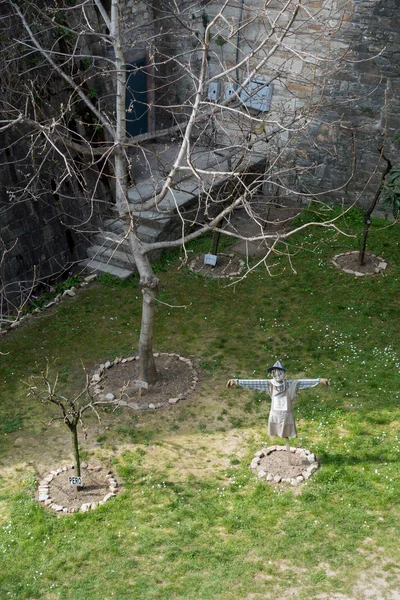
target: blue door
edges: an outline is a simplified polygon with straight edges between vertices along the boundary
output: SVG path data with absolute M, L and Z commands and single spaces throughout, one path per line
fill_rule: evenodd
M 133 137 L 140 134 L 147 133 L 148 129 L 148 110 L 149 112 L 147 93 L 147 83 L 146 60 L 144 57 L 132 64 L 126 65 L 127 76 L 126 99 L 126 132 L 128 137 Z

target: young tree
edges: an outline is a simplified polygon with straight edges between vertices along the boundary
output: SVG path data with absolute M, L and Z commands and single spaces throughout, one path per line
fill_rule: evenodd
M 45 404 L 52 404 L 57 407 L 62 416 L 54 417 L 50 420 L 49 425 L 56 420 L 62 421 L 70 431 L 74 458 L 74 469 L 77 477 L 81 477 L 81 469 L 79 445 L 78 432 L 78 426 L 81 426 L 85 439 L 87 435 L 87 429 L 84 425 L 83 417 L 86 412 L 90 410 L 95 414 L 100 424 L 102 422 L 98 411 L 98 407 L 109 403 L 102 400 L 96 400 L 91 391 L 88 375 L 86 378 L 86 384 L 79 394 L 72 397 L 66 396 L 59 390 L 59 378 L 57 372 L 54 377 L 50 375 L 49 363 L 47 363 L 45 368 L 41 369 L 40 375 L 32 376 L 26 384 L 28 388 L 28 395 L 38 399 Z
M 386 164 L 384 171 L 381 174 L 379 185 L 370 203 L 367 207 L 362 206 L 360 207 L 363 217 L 363 228 L 359 256 L 359 262 L 360 266 L 365 265 L 365 256 L 368 236 L 371 224 L 371 216 L 384 192 L 385 204 L 389 204 L 390 193 L 386 183 L 386 178 L 392 172 L 393 166 L 391 162 L 384 154 L 383 148 L 378 149 L 380 159 L 384 160 Z M 392 203 L 393 214 L 395 215 L 396 211 L 396 196 Z
M 184 2 L 138 3 L 136 12 L 123 0 L 60 0 L 55 4 L 40 0 L 1 0 L 3 26 L 8 26 L 9 42 L 3 55 L 3 72 L 7 86 L 0 125 L 4 131 L 16 131 L 36 167 L 12 193 L 12 201 L 18 202 L 29 196 L 39 197 L 38 184 L 50 161 L 57 172 L 56 193 L 65 194 L 65 184 L 74 179 L 90 202 L 96 202 L 97 186 L 86 184 L 89 174 L 112 181 L 116 210 L 125 230 L 121 240 L 127 240 L 140 278 L 143 306 L 139 346 L 142 380 L 151 383 L 158 379 L 152 350 L 155 298 L 160 285 L 148 258 L 152 252 L 184 245 L 208 231 L 219 232 L 222 221 L 228 221 L 236 208 L 242 206 L 260 231 L 248 241 L 265 241 L 265 261 L 281 241 L 285 241 L 298 230 L 277 234 L 265 234 L 265 216 L 257 210 L 254 200 L 262 189 L 271 202 L 278 193 L 308 199 L 297 183 L 302 174 L 316 165 L 299 168 L 292 147 L 304 138 L 323 101 L 326 84 L 331 72 L 346 64 L 346 48 L 336 49 L 331 37 L 339 31 L 347 9 L 346 3 L 325 0 L 316 4 L 295 0 L 257 2 L 252 5 L 207 2 L 199 6 Z M 139 234 L 138 221 L 143 212 L 153 211 L 154 218 L 175 210 L 180 226 L 165 240 L 149 242 Z M 139 50 L 147 56 L 145 65 L 133 67 L 133 74 L 144 73 L 151 83 L 147 98 L 136 95 L 127 110 L 127 66 Z M 132 204 L 128 198 L 134 157 L 146 162 L 149 169 L 149 192 Z M 176 152 L 160 181 L 161 152 L 155 156 L 158 167 L 153 173 L 145 145 L 157 139 Z M 135 119 L 143 107 L 152 123 L 150 132 L 127 136 L 127 120 Z M 214 194 L 215 190 L 228 180 L 234 183 L 230 194 Z M 185 195 L 198 200 L 188 213 L 180 199 Z M 321 223 L 309 223 L 303 227 L 321 226 L 338 229 L 334 219 Z M 246 239 L 231 228 L 227 235 Z M 156 130 L 155 120 L 168 126 Z

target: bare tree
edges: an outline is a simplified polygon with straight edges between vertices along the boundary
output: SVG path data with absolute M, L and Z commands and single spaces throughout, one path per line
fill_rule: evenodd
M 264 204 L 276 200 L 277 194 L 306 200 L 308 195 L 298 184 L 301 174 L 317 165 L 298 167 L 293 145 L 305 135 L 318 114 L 330 74 L 346 63 L 347 49 L 333 41 L 346 15 L 347 3 L 327 1 L 312 3 L 295 0 L 256 2 L 251 6 L 227 2 L 195 4 L 180 2 L 141 3 L 135 13 L 123 0 L 60 0 L 56 6 L 43 0 L 2 0 L 3 22 L 12 33 L 2 61 L 9 89 L 2 104 L 1 132 L 17 131 L 37 165 L 12 192 L 11 200 L 18 203 L 28 196 L 37 196 L 41 174 L 49 160 L 57 163 L 57 194 L 65 193 L 65 185 L 72 180 L 78 182 L 89 202 L 96 204 L 98 186 L 87 184 L 88 173 L 97 173 L 97 181 L 106 176 L 112 183 L 117 213 L 124 229 L 120 242 L 127 241 L 140 278 L 143 306 L 139 346 L 142 380 L 151 383 L 158 379 L 153 354 L 154 305 L 160 282 L 152 270 L 149 254 L 162 249 L 183 246 L 208 231 L 218 232 L 240 206 L 258 227 L 258 233 L 245 239 L 234 227 L 224 229 L 227 235 L 265 244 L 264 263 L 278 245 L 303 228 L 320 226 L 338 230 L 336 219 L 307 224 L 286 233 L 265 234 L 266 219 L 253 200 L 264 190 Z M 139 216 L 152 211 L 154 219 L 175 212 L 178 225 L 167 240 L 147 241 L 139 232 Z M 150 86 L 146 98 L 136 95 L 126 109 L 126 100 L 130 92 L 127 74 L 145 74 Z M 131 190 L 135 191 L 135 160 L 147 169 L 148 191 L 130 200 Z M 151 131 L 127 135 L 127 122 L 137 119 L 142 106 Z M 145 65 L 135 62 L 135 52 L 146 53 Z M 229 194 L 216 193 L 228 180 L 232 184 Z M 182 199 L 186 195 L 197 202 L 188 210 Z M 172 160 L 163 162 L 163 150 L 172 152 Z M 146 145 L 158 141 L 157 149 Z M 20 75 L 16 82 L 12 68 Z M 153 171 L 152 156 L 158 166 Z
M 87 428 L 85 427 L 83 417 L 86 412 L 91 411 L 95 414 L 100 424 L 101 420 L 98 410 L 99 406 L 109 403 L 95 398 L 90 387 L 89 378 L 86 374 L 86 383 L 81 392 L 72 397 L 64 395 L 59 389 L 59 380 L 58 371 L 53 377 L 50 373 L 48 361 L 45 368 L 41 369 L 40 375 L 32 375 L 26 384 L 28 388 L 28 395 L 38 399 L 45 405 L 52 404 L 56 406 L 60 415 L 52 418 L 48 424 L 49 425 L 56 420 L 62 421 L 67 427 L 71 433 L 75 473 L 77 477 L 81 477 L 80 455 L 78 433 L 78 426 L 81 426 L 85 439 L 87 435 Z

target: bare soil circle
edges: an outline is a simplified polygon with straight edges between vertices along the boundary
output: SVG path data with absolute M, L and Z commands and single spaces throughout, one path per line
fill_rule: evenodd
M 258 478 L 275 484 L 284 483 L 289 483 L 296 486 L 302 483 L 306 480 L 318 469 L 319 464 L 314 454 L 307 450 L 302 448 L 291 447 L 289 453 L 285 446 L 276 445 L 265 448 L 257 452 L 249 467 L 257 474 Z
M 210 278 L 227 278 L 240 275 L 241 272 L 244 266 L 244 261 L 233 254 L 227 254 L 219 253 L 217 256 L 217 261 L 215 266 L 204 264 L 204 254 L 197 255 L 189 262 L 189 269 L 194 272 Z
M 198 381 L 198 375 L 191 361 L 176 354 L 164 353 L 154 353 L 158 380 L 146 389 L 136 384 L 140 379 L 140 362 L 137 356 L 123 359 L 117 359 L 110 364 L 101 365 L 99 370 L 100 380 L 94 385 L 94 393 L 100 398 L 112 394 L 117 402 L 122 406 L 128 406 L 137 410 L 157 408 L 168 405 L 172 405 L 188 397 L 194 390 Z
M 358 276 L 369 275 L 375 275 L 387 269 L 387 262 L 382 258 L 370 253 L 366 253 L 363 266 L 359 264 L 359 251 L 350 251 L 335 256 L 332 261 L 335 267 L 346 273 Z
M 90 465 L 83 463 L 81 469 L 82 485 L 78 490 L 76 485 L 71 484 L 70 477 L 74 477 L 75 473 L 72 466 L 60 468 L 53 471 L 40 482 L 37 497 L 38 501 L 44 503 L 44 505 L 59 513 L 69 513 L 94 509 L 101 504 L 103 504 L 111 497 L 116 495 L 120 490 L 116 479 L 112 472 L 104 468 L 100 465 Z
M 285 451 L 275 451 L 261 459 L 260 464 L 260 468 L 268 473 L 278 474 L 283 478 L 291 479 L 301 475 L 309 466 L 307 459 L 299 454 L 290 453 L 290 457 L 291 465 L 288 461 L 288 453 Z

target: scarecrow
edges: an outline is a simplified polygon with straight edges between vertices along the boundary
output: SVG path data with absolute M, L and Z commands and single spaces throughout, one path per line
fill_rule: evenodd
M 233 387 L 237 385 L 247 388 L 267 391 L 271 398 L 271 406 L 268 423 L 268 434 L 271 436 L 278 436 L 286 439 L 286 446 L 289 452 L 289 438 L 297 437 L 297 433 L 293 413 L 293 401 L 296 395 L 297 391 L 314 387 L 321 383 L 322 384 L 328 386 L 330 382 L 326 379 L 285 379 L 285 369 L 280 361 L 276 361 L 274 365 L 267 370 L 272 379 L 232 379 L 228 381 L 227 387 Z

